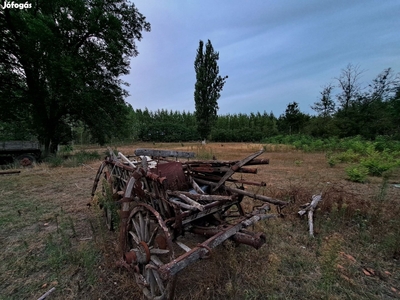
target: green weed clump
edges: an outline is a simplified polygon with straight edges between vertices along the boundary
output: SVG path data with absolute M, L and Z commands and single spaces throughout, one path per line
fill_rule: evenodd
M 321 253 L 320 260 L 319 258 L 320 263 L 321 273 L 321 281 L 322 287 L 328 294 L 331 290 L 333 285 L 337 282 L 338 274 L 337 269 L 337 265 L 339 257 L 339 253 L 341 249 L 343 241 L 341 236 L 336 233 L 329 237 L 326 237 L 322 244 Z
M 351 166 L 346 169 L 346 172 L 349 180 L 354 182 L 365 183 L 367 178 L 368 172 L 368 168 L 367 168 L 363 166 Z
M 358 162 L 360 158 L 360 154 L 359 154 L 353 151 L 355 150 L 349 149 L 347 151 L 333 155 L 331 158 L 335 159 L 337 162 L 344 163 L 354 162 Z
M 385 172 L 397 166 L 399 162 L 395 158 L 392 153 L 386 149 L 381 152 L 377 151 L 374 144 L 369 146 L 366 151 L 366 156 L 361 159 L 361 165 L 367 168 L 369 175 L 374 176 L 382 176 L 384 172 Z
M 211 148 L 208 148 L 204 145 L 200 145 L 202 146 L 197 146 L 196 151 L 196 155 L 197 159 L 208 160 L 212 160 L 214 156 Z
M 117 203 L 114 201 L 112 189 L 111 185 L 104 179 L 102 183 L 102 192 L 97 193 L 97 195 L 98 203 L 101 209 L 103 209 L 107 222 L 108 225 L 110 230 L 114 230 L 118 228 L 116 228 L 120 222 L 120 216 L 119 218 Z
M 72 155 L 71 152 L 60 152 L 55 155 L 51 155 L 44 159 L 43 161 L 47 163 L 51 167 L 62 167 L 60 166 L 69 167 L 77 167 L 85 163 L 92 161 L 101 159 L 102 155 L 97 152 L 98 151 L 94 151 L 88 152 L 82 150 Z

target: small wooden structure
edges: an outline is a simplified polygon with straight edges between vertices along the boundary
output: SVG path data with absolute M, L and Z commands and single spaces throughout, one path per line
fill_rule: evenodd
M 112 229 L 115 225 L 113 207 L 117 209 L 120 221 L 119 228 L 120 232 L 119 242 L 121 251 L 120 262 L 132 272 L 147 299 L 172 299 L 176 275 L 188 265 L 202 258 L 209 257 L 213 248 L 228 239 L 252 246 L 258 250 L 266 241 L 264 233 L 247 231 L 246 228 L 258 222 L 278 215 L 269 213 L 271 203 L 278 208 L 277 212 L 287 204 L 287 202 L 262 195 L 252 193 L 244 190 L 243 184 L 261 186 L 266 184 L 250 181 L 231 178 L 235 172 L 256 173 L 257 169 L 253 165 L 270 163 L 268 159 L 256 159 L 263 151 L 259 151 L 239 161 L 194 161 L 178 162 L 177 158 L 193 158 L 195 153 L 146 149 L 137 149 L 134 156 L 117 155 L 110 151 L 110 155 L 103 161 L 96 175 L 92 191 L 92 198 L 100 186 L 100 198 L 107 199 L 99 202 L 103 209 L 108 227 Z M 245 212 L 240 204 L 245 196 L 264 202 L 249 212 Z M 204 237 L 203 242 L 190 245 L 184 240 L 191 233 Z M 229 182 L 234 183 L 234 187 L 226 185 Z

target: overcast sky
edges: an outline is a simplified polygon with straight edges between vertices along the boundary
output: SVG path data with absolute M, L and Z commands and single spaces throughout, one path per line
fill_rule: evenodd
M 151 32 L 145 32 L 142 41 L 137 43 L 140 54 L 131 60 L 131 75 L 122 78 L 130 84 L 127 89 L 131 95 L 126 100 L 135 108 L 148 109 L 154 111 L 158 109 L 194 111 L 194 89 L 195 79 L 194 62 L 200 39 L 205 42 L 210 39 L 215 51 L 219 52 L 220 58 L 218 62 L 221 76 L 229 75 L 219 100 L 219 114 L 228 114 L 272 111 L 277 117 L 284 112 L 290 102 L 297 101 L 302 112 L 314 114 L 310 107 L 318 98 L 323 86 L 331 82 L 336 84 L 335 79 L 348 64 L 358 65 L 364 71 L 361 83 L 365 85 L 385 69 L 391 67 L 396 73 L 400 72 L 400 0 L 395 0 L 247 0 L 132 0 L 151 25 Z

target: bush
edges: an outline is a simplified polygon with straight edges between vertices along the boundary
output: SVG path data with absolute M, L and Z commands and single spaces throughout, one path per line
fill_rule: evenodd
M 62 165 L 64 161 L 64 159 L 60 156 L 54 155 L 50 155 L 43 160 L 43 161 L 49 164 L 50 167 L 58 167 Z
M 369 175 L 374 176 L 381 176 L 385 172 L 396 166 L 396 161 L 392 154 L 387 150 L 379 152 L 375 150 L 375 144 L 372 144 L 367 147 L 366 152 L 366 157 L 361 159 L 361 165 L 367 168 Z
M 346 171 L 348 178 L 349 181 L 355 182 L 364 183 L 366 180 L 368 173 L 368 168 L 367 168 L 363 166 L 354 166 L 347 168 Z
M 69 167 L 76 167 L 90 161 L 101 159 L 102 155 L 100 154 L 96 151 L 88 152 L 84 151 L 80 151 L 73 155 L 67 156 L 63 153 L 59 153 L 56 155 L 51 155 L 44 159 L 44 161 L 48 163 L 50 167 L 58 167 L 62 166 Z
M 360 155 L 356 153 L 351 149 L 350 149 L 345 152 L 339 153 L 330 157 L 332 158 L 339 162 L 343 163 L 354 162 L 358 162 L 360 158 Z

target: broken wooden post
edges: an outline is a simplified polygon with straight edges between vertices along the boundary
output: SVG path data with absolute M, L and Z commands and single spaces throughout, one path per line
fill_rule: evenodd
M 322 195 L 313 195 L 312 198 L 312 202 L 303 209 L 298 212 L 299 215 L 302 216 L 307 212 L 308 212 L 308 218 L 309 228 L 309 232 L 311 237 L 314 237 L 313 220 L 313 213 L 319 201 L 320 202 L 322 199 Z

